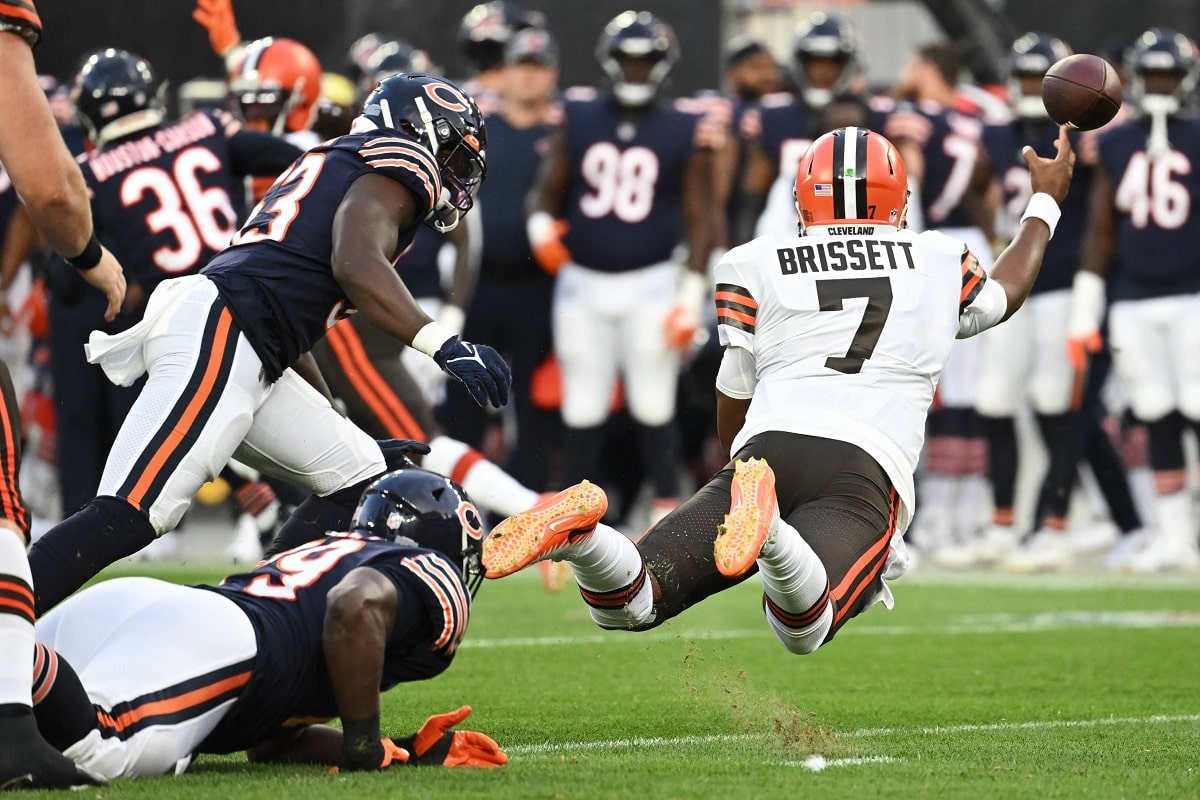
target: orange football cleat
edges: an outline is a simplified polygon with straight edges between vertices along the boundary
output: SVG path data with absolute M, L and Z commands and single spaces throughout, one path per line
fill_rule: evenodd
M 747 572 L 754 563 L 778 516 L 778 504 L 775 492 L 775 475 L 765 460 L 752 458 L 746 461 L 738 461 L 735 466 L 735 473 L 731 487 L 731 506 L 723 524 L 718 527 L 718 534 L 714 544 L 714 557 L 718 570 L 727 577 L 737 577 Z
M 499 578 L 514 573 L 531 563 L 551 557 L 556 550 L 590 535 L 607 510 L 608 500 L 602 488 L 585 480 L 542 501 L 528 510 L 511 516 L 497 525 L 483 543 L 482 559 L 488 578 Z

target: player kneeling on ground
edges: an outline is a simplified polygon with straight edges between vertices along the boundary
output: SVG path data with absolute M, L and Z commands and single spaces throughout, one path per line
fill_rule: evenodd
M 332 533 L 264 562 L 251 572 L 226 578 L 219 586 L 186 587 L 147 578 L 120 578 L 83 590 L 38 621 L 33 693 L 35 719 L 42 735 L 90 774 L 104 779 L 183 772 L 196 754 L 247 750 L 250 761 L 327 763 L 341 770 L 376 770 L 396 765 L 501 766 L 508 760 L 495 741 L 480 732 L 451 730 L 471 712 L 470 706 L 430 717 L 416 734 L 399 739 L 380 735 L 380 693 L 400 683 L 433 678 L 449 666 L 466 630 L 472 596 L 482 579 L 478 550 L 483 524 L 473 504 L 453 481 L 423 470 L 405 469 L 386 474 L 366 488 L 348 533 Z M 341 717 L 342 730 L 306 722 Z
M 801 161 L 796 185 L 799 237 L 763 236 L 728 252 L 716 269 L 715 302 L 724 355 L 717 379 L 719 437 L 734 459 L 694 495 L 635 542 L 600 522 L 608 504 L 601 488 L 585 481 L 498 525 L 482 547 L 487 577 L 496 579 L 542 559 L 568 560 L 594 621 L 603 628 L 642 630 L 658 625 L 696 603 L 759 572 L 764 586 L 764 610 L 774 633 L 792 653 L 809 653 L 831 639 L 844 623 L 877 602 L 893 604 L 885 579 L 900 576 L 907 564 L 902 537 L 914 507 L 913 477 L 933 392 L 955 339 L 974 335 L 1008 318 L 1021 306 L 1034 280 L 1069 187 L 1075 157 L 1062 129 L 1055 159 L 1040 158 L 1026 146 L 1033 195 L 1012 244 L 998 257 L 989 276 L 963 243 L 936 232 L 915 233 L 906 229 L 906 167 L 887 138 L 863 128 L 842 128 L 818 138 Z

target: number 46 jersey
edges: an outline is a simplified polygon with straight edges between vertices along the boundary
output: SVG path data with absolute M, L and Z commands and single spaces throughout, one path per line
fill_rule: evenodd
M 913 507 L 913 474 L 923 442 L 926 415 L 954 340 L 975 334 L 999 322 L 1008 306 L 1001 286 L 989 280 L 977 260 L 961 242 L 936 232 L 916 233 L 887 226 L 846 224 L 811 228 L 804 237 L 764 236 L 729 251 L 715 269 L 715 298 L 720 341 L 724 346 L 743 348 L 753 354 L 757 380 L 745 424 L 732 445 L 735 453 L 751 437 L 764 431 L 784 431 L 850 442 L 864 450 L 884 468 L 904 503 L 907 518 Z

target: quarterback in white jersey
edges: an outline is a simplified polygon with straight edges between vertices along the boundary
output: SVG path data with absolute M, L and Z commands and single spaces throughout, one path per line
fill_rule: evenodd
M 1004 321 L 1021 306 L 1036 276 L 1070 182 L 1074 157 L 1063 129 L 1054 159 L 1042 159 L 1025 147 L 1033 195 L 1015 238 L 987 275 L 964 243 L 935 232 L 916 234 L 906 229 L 907 179 L 902 159 L 888 139 L 865 128 L 842 128 L 818 138 L 801 161 L 796 186 L 799 236 L 764 236 L 728 252 L 716 269 L 715 297 L 720 338 L 726 349 L 717 379 L 719 437 L 733 459 L 696 494 L 635 542 L 600 522 L 608 503 L 601 489 L 585 481 L 498 525 L 482 547 L 488 577 L 499 578 L 543 558 L 569 561 L 593 620 L 602 627 L 641 630 L 660 624 L 697 602 L 758 572 L 762 578 L 764 611 L 775 635 L 791 653 L 809 653 L 831 639 L 843 624 L 878 601 L 892 605 L 885 579 L 902 574 L 906 559 L 901 538 L 913 507 L 912 475 L 922 445 L 925 417 L 953 342 Z

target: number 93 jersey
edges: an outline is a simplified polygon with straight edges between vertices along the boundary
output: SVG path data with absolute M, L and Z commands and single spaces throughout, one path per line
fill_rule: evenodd
M 820 227 L 834 234 L 783 238 L 766 235 L 729 251 L 715 269 L 718 333 L 723 346 L 744 348 L 753 354 L 757 380 L 745 423 L 731 447 L 734 453 L 751 437 L 764 431 L 784 431 L 850 442 L 870 454 L 886 471 L 910 514 L 914 505 L 913 474 L 923 442 L 925 418 L 939 378 L 956 337 L 971 336 L 998 322 L 1007 308 L 1003 289 L 987 278 L 977 260 L 961 242 L 936 232 L 916 233 L 887 226 L 846 224 Z
M 429 679 L 448 667 L 466 630 L 471 599 L 457 567 L 437 551 L 400 545 L 377 538 L 345 533 L 310 542 L 259 565 L 252 572 L 228 577 L 218 587 L 201 587 L 220 593 L 240 606 L 250 619 L 259 641 L 253 675 L 232 709 L 206 741 L 206 752 L 232 752 L 260 743 L 284 725 L 327 720 L 339 714 L 323 651 L 323 627 L 329 592 L 353 569 L 366 566 L 379 571 L 393 583 L 399 596 L 399 613 L 387 642 L 380 692 L 402 682 Z

